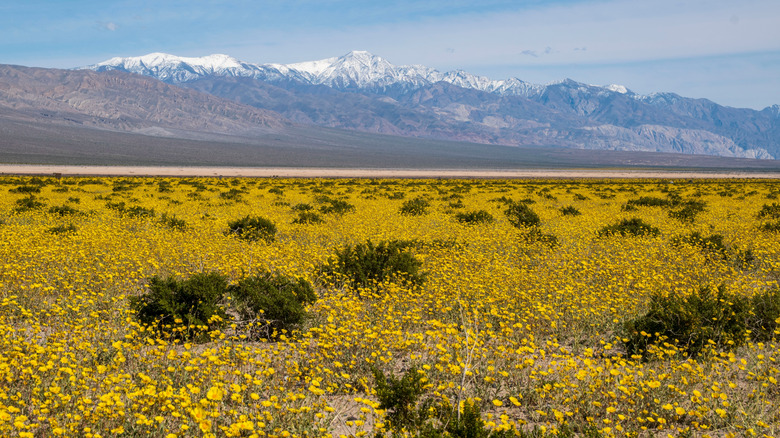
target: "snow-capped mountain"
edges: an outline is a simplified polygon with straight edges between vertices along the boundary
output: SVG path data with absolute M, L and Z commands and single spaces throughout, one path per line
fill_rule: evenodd
M 623 85 L 596 86 L 566 79 L 542 85 L 526 82 L 518 78 L 497 80 L 459 70 L 444 72 L 422 65 L 395 65 L 383 58 L 364 51 L 353 51 L 339 57 L 289 64 L 253 64 L 225 55 L 210 55 L 197 59 L 157 53 L 137 57 L 115 58 L 83 68 L 99 72 L 118 71 L 150 76 L 170 84 L 192 89 L 253 107 L 276 112 L 296 123 L 396 135 L 510 145 L 549 145 L 585 149 L 639 150 L 768 159 L 780 157 L 780 110 L 776 105 L 762 111 L 725 107 L 708 100 L 687 98 L 673 93 L 636 94 Z
M 212 76 L 229 77 L 244 77 L 268 81 L 293 80 L 313 85 L 324 85 L 339 89 L 358 89 L 379 91 L 394 88 L 406 91 L 414 90 L 441 81 L 465 88 L 503 95 L 527 96 L 540 94 L 544 89 L 543 85 L 528 83 L 517 78 L 494 80 L 459 70 L 444 72 L 421 65 L 405 65 L 397 66 L 380 57 L 365 51 L 353 51 L 342 56 L 313 61 L 288 64 L 254 64 L 241 61 L 227 55 L 217 54 L 196 58 L 157 53 L 136 57 L 115 57 L 103 62 L 81 68 L 99 71 L 119 70 L 151 76 L 168 83 L 181 83 Z M 625 87 L 610 85 L 605 90 L 626 93 Z

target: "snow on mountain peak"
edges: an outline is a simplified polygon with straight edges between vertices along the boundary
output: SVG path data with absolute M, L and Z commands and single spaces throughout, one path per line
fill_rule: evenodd
M 138 57 L 116 58 L 83 68 L 100 71 L 109 70 L 119 70 L 151 76 L 170 83 L 184 82 L 211 76 L 249 77 L 269 81 L 291 79 L 306 83 L 329 86 L 335 88 L 353 88 L 385 90 L 389 87 L 400 87 L 404 89 L 415 89 L 441 81 L 465 88 L 478 90 L 501 95 L 529 96 L 541 94 L 548 85 L 563 85 L 581 88 L 588 86 L 569 79 L 542 85 L 532 84 L 516 78 L 496 80 L 459 70 L 443 72 L 421 65 L 395 65 L 367 51 L 355 50 L 341 56 L 312 61 L 284 64 L 250 64 L 224 54 L 214 54 L 202 57 L 181 57 L 164 53 L 152 53 Z M 626 87 L 614 84 L 596 88 L 622 94 L 632 94 Z

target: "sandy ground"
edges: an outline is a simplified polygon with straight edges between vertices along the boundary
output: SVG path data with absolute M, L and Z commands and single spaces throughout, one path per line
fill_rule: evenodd
M 508 179 L 519 178 L 701 178 L 749 178 L 772 179 L 780 178 L 780 172 L 718 171 L 694 171 L 583 169 L 434 169 L 380 169 L 318 168 L 251 168 L 229 167 L 190 167 L 110 166 L 42 165 L 14 165 L 0 164 L 0 175 L 49 175 L 60 174 L 64 176 L 168 176 L 191 177 L 259 177 L 318 178 L 504 178 Z

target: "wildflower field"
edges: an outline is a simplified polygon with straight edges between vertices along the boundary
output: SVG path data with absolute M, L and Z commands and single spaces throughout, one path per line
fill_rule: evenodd
M 551 437 L 780 436 L 780 334 L 780 181 L 720 180 L 438 180 L 87 178 L 1 177 L 0 192 L 0 437 L 374 436 Z M 296 291 L 289 300 L 259 308 L 236 305 L 238 293 L 216 293 L 211 311 L 194 323 L 194 309 L 209 304 L 197 297 L 171 316 L 156 307 L 149 292 L 188 287 L 205 278 L 228 291 L 259 290 L 260 279 L 314 292 L 305 299 Z M 160 310 L 161 320 L 143 319 L 141 309 Z M 303 317 L 275 325 L 294 310 Z

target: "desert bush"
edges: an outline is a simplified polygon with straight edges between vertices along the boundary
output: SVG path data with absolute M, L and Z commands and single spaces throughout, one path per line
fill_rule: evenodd
M 581 214 L 581 213 L 578 209 L 573 206 L 568 206 L 566 207 L 562 207 L 560 210 L 562 215 L 567 216 L 567 215 L 572 216 L 576 216 Z
M 37 185 L 22 185 L 15 188 L 9 190 L 10 193 L 31 194 L 36 193 L 40 193 L 41 191 L 41 187 Z
M 413 199 L 405 201 L 400 208 L 400 212 L 402 215 L 415 216 L 423 215 L 427 213 L 427 209 L 430 205 L 428 201 L 422 198 L 418 197 Z
M 666 198 L 661 198 L 649 196 L 643 196 L 639 198 L 627 201 L 626 205 L 637 206 L 667 207 L 673 205 L 674 201 Z
M 140 323 L 155 330 L 162 336 L 195 341 L 206 341 L 210 339 L 209 332 L 223 327 L 227 321 L 227 314 L 221 304 L 228 287 L 226 278 L 219 273 L 197 273 L 183 280 L 172 277 L 162 278 L 154 275 L 149 281 L 148 292 L 142 295 L 130 298 L 130 305 Z
M 522 238 L 527 244 L 540 243 L 551 248 L 558 246 L 558 240 L 556 236 L 551 234 L 544 233 L 537 228 L 538 227 L 533 227 L 526 233 L 522 235 Z
M 309 211 L 299 211 L 298 216 L 291 223 L 298 224 L 314 224 L 323 223 L 324 221 L 321 215 L 315 212 Z
M 780 220 L 772 222 L 771 220 L 760 225 L 759 227 L 762 231 L 773 232 L 780 232 Z
M 670 218 L 677 219 L 683 222 L 693 222 L 698 214 L 705 211 L 705 202 L 692 200 L 690 201 L 686 201 L 679 204 L 680 208 L 676 210 L 671 210 L 667 213 Z
M 319 210 L 324 214 L 331 214 L 342 215 L 351 212 L 355 211 L 354 205 L 342 200 L 334 199 L 336 200 L 329 200 L 326 205 L 321 206 Z
M 276 226 L 273 222 L 266 218 L 258 216 L 254 217 L 250 216 L 246 216 L 242 218 L 232 221 L 228 225 L 228 234 L 232 234 L 243 240 L 254 241 L 263 240 L 267 242 L 271 242 L 275 240 Z
M 55 206 L 51 207 L 48 211 L 49 213 L 54 214 L 61 216 L 70 215 L 75 215 L 81 213 L 76 209 L 66 205 L 62 206 Z
M 508 210 L 505 210 L 505 214 L 512 225 L 519 228 L 522 227 L 527 227 L 538 226 L 541 222 L 538 216 L 526 203 L 518 202 L 514 202 L 509 205 Z
M 241 201 L 242 197 L 245 193 L 243 190 L 232 188 L 227 191 L 219 193 L 220 198 L 230 201 Z
M 694 358 L 698 357 L 710 342 L 717 348 L 732 348 L 741 344 L 745 339 L 748 328 L 747 323 L 752 306 L 748 299 L 739 295 L 727 292 L 723 284 L 716 288 L 702 287 L 696 292 L 688 296 L 672 293 L 668 294 L 655 294 L 651 297 L 648 310 L 644 314 L 625 323 L 623 340 L 628 354 L 648 358 L 648 347 L 666 342 L 680 349 L 683 355 Z
M 231 304 L 244 324 L 249 324 L 250 338 L 262 337 L 268 339 L 276 339 L 282 334 L 291 331 L 303 321 L 306 315 L 305 306 L 314 303 L 316 296 L 313 288 L 309 282 L 303 279 L 292 279 L 268 272 L 261 272 L 259 274 L 241 279 L 238 283 L 228 288 L 233 299 Z
M 367 287 L 388 280 L 398 281 L 410 284 L 420 284 L 424 282 L 426 276 L 419 271 L 422 263 L 406 250 L 414 243 L 394 240 L 380 243 L 375 245 L 369 240 L 364 244 L 348 245 L 337 251 L 335 256 L 320 270 L 323 277 L 338 281 L 343 281 L 357 287 Z
M 29 196 L 19 199 L 18 198 L 15 202 L 17 206 L 13 210 L 19 213 L 28 211 L 40 209 L 46 205 L 45 203 L 38 200 L 35 196 L 31 194 Z
M 418 409 L 417 404 L 424 391 L 424 375 L 416 370 L 413 366 L 399 380 L 392 375 L 387 376 L 377 368 L 371 369 L 374 375 L 376 395 L 380 404 L 379 408 L 388 411 L 385 418 L 391 431 L 400 434 L 403 430 L 412 431 L 419 431 L 427 418 L 426 409 Z
M 465 212 L 459 213 L 455 215 L 456 220 L 462 223 L 471 224 L 475 224 L 490 223 L 494 221 L 494 217 L 488 212 L 484 210 L 479 210 L 477 211 Z
M 624 219 L 617 223 L 603 227 L 599 232 L 599 235 L 610 235 L 619 234 L 624 236 L 629 235 L 635 236 L 646 235 L 657 235 L 660 233 L 659 229 L 648 224 L 638 218 L 632 218 L 630 219 Z
M 47 229 L 47 232 L 58 235 L 61 234 L 76 233 L 77 229 L 74 224 L 71 224 L 67 225 L 61 225 L 53 227 Z
M 723 236 L 719 234 L 713 234 L 708 236 L 704 236 L 699 232 L 694 232 L 688 235 L 676 236 L 671 242 L 676 245 L 685 244 L 698 248 L 701 250 L 720 254 L 724 257 L 726 257 L 727 246 L 723 242 Z
M 758 211 L 757 217 L 760 218 L 780 219 L 780 204 L 776 203 L 770 204 L 764 204 L 759 212 Z
M 187 227 L 186 221 L 178 218 L 174 215 L 168 215 L 163 213 L 159 221 L 161 224 L 167 227 L 178 230 L 185 230 Z
M 142 207 L 143 206 L 133 206 L 122 209 L 123 213 L 127 216 L 136 218 L 141 217 L 155 217 L 155 213 L 154 209 Z
M 773 339 L 779 326 L 777 321 L 780 321 L 780 288 L 774 286 L 774 288 L 758 293 L 751 298 L 751 313 L 748 319 L 748 326 L 751 331 L 751 337 L 754 341 L 765 342 Z
M 298 203 L 300 204 L 293 205 L 290 210 L 294 211 L 303 212 L 313 210 L 314 208 L 311 204 L 305 203 Z

